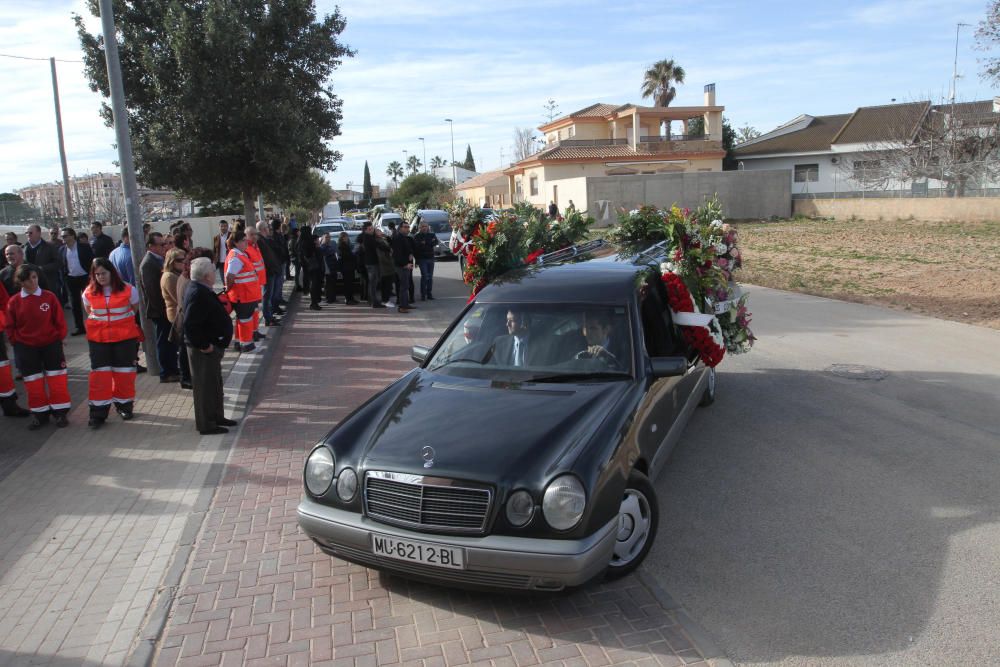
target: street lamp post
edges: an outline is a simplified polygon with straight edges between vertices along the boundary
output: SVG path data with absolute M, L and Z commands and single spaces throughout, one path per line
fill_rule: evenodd
M 418 140 L 421 141 L 423 148 L 423 161 L 424 173 L 428 172 L 427 171 L 426 151 L 426 147 L 425 138 L 419 136 Z
M 455 162 L 454 143 L 453 124 L 453 120 L 449 118 L 443 119 L 448 123 L 450 127 L 451 143 L 451 156 L 453 175 L 453 185 L 457 187 L 457 168 Z

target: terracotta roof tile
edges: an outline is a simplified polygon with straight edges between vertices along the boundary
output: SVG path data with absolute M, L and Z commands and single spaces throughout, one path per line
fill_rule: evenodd
M 538 160 L 542 161 L 555 160 L 622 158 L 640 158 L 653 156 L 667 158 L 678 154 L 679 142 L 673 142 L 672 144 L 662 143 L 659 150 L 650 150 L 651 144 L 639 144 L 638 149 L 634 152 L 628 144 L 587 146 L 559 145 L 546 149 L 527 159 L 533 161 Z M 711 152 L 704 149 L 704 144 L 697 142 L 697 150 L 693 146 L 691 151 L 684 151 L 684 154 Z
M 501 177 L 506 183 L 506 177 L 501 169 L 482 173 L 458 185 L 455 189 L 460 190 L 488 186 L 493 181 Z

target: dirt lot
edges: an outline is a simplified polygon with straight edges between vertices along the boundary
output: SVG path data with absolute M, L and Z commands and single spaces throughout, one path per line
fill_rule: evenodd
M 1000 329 L 1000 222 L 973 223 L 900 221 L 889 222 L 832 220 L 790 220 L 777 222 L 743 222 L 737 224 L 745 265 L 737 277 L 740 282 L 864 303 L 877 304 L 962 322 Z

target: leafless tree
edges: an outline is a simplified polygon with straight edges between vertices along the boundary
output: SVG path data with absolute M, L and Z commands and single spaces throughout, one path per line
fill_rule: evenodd
M 96 195 L 92 187 L 85 183 L 82 188 L 79 183 L 74 183 L 72 191 L 72 207 L 78 219 L 88 225 L 96 220 L 98 208 L 98 203 Z
M 983 108 L 975 103 L 957 103 L 931 106 L 915 128 L 886 128 L 886 135 L 897 139 L 870 143 L 852 158 L 841 159 L 838 169 L 866 189 L 884 189 L 891 186 L 903 187 L 908 183 L 928 183 L 936 180 L 950 196 L 963 197 L 968 189 L 985 187 L 1000 179 L 1000 114 Z
M 533 129 L 529 127 L 524 128 L 515 128 L 514 133 L 513 157 L 515 162 L 523 160 L 536 152 L 536 137 Z
M 123 194 L 118 187 L 110 188 L 104 192 L 102 197 L 98 204 L 98 213 L 107 224 L 121 224 L 125 219 L 125 206 Z

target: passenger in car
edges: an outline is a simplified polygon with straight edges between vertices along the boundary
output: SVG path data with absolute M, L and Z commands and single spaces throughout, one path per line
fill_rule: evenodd
M 506 366 L 520 367 L 537 365 L 538 361 L 544 358 L 542 341 L 534 340 L 528 325 L 528 320 L 525 312 L 511 309 L 507 312 L 506 319 L 507 334 L 498 336 L 493 343 L 492 360 L 494 364 Z

